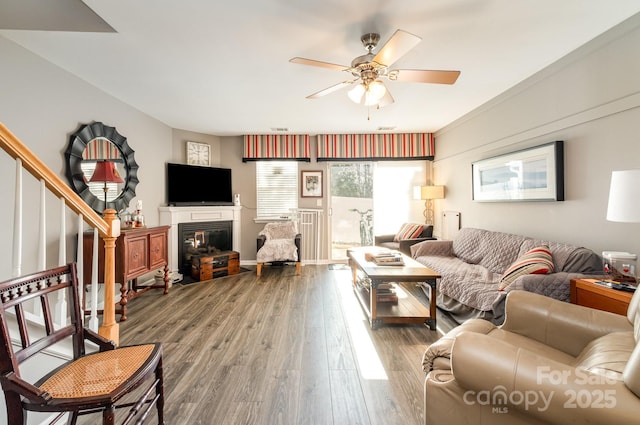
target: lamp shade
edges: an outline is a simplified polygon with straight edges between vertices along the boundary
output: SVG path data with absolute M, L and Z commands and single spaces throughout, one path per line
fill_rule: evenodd
M 444 199 L 444 186 L 421 186 L 421 199 L 425 200 L 432 199 Z
M 364 84 L 360 83 L 355 86 L 350 90 L 348 91 L 348 95 L 351 100 L 356 103 L 360 103 L 362 99 L 362 96 L 365 94 L 366 88 Z
M 110 161 L 99 161 L 96 163 L 96 167 L 92 176 L 89 181 L 93 183 L 97 182 L 104 183 L 123 183 L 124 181 L 118 172 L 115 166 L 115 163 Z
M 607 220 L 618 222 L 640 222 L 640 169 L 634 170 L 612 171 L 607 213 Z

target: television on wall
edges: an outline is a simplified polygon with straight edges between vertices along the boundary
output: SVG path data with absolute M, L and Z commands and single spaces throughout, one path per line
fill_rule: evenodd
M 232 180 L 232 169 L 189 165 L 181 164 L 167 163 L 167 173 L 166 177 L 167 185 L 167 197 L 168 205 L 173 206 L 198 206 L 233 205 Z

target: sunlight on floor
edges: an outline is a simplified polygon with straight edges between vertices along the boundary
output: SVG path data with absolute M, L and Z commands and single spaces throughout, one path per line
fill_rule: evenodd
M 362 377 L 371 380 L 388 380 L 388 377 L 368 332 L 369 323 L 353 292 L 351 284 L 351 271 L 338 271 L 342 275 L 336 282 L 340 293 L 345 317 L 359 369 Z

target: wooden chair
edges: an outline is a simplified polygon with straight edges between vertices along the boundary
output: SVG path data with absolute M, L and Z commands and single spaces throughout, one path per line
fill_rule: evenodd
M 78 282 L 75 263 L 13 279 L 0 284 L 0 382 L 5 395 L 8 424 L 26 424 L 27 411 L 52 412 L 51 425 L 68 414 L 70 424 L 75 424 L 79 415 L 102 412 L 102 424 L 115 424 L 115 408 L 130 407 L 129 412 L 121 424 L 143 423 L 153 407 L 157 408 L 158 424 L 164 424 L 164 399 L 162 365 L 162 344 L 154 343 L 116 348 L 114 343 L 83 327 L 78 294 Z M 73 342 L 73 359 L 49 373 L 33 384 L 22 378 L 21 369 L 23 362 L 55 344 L 70 337 Z M 66 326 L 54 324 L 51 303 L 57 302 L 59 291 L 67 291 L 68 318 Z M 44 323 L 40 325 L 27 321 L 25 302 L 40 303 Z M 98 352 L 87 354 L 84 341 L 94 342 L 98 347 Z M 136 394 L 141 396 L 136 401 L 124 402 L 130 398 L 125 396 L 145 384 Z

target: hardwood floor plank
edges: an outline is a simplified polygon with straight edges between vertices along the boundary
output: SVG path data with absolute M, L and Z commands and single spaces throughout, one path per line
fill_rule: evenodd
M 352 370 L 356 367 L 346 324 L 343 315 L 341 295 L 336 289 L 339 284 L 339 279 L 351 275 L 342 271 L 338 271 L 330 274 L 327 280 L 327 285 L 325 289 L 324 308 L 324 314 L 327 338 L 328 363 L 329 369 L 339 369 Z
M 402 410 L 402 406 L 398 399 L 398 395 L 393 390 L 393 386 L 389 379 L 383 380 L 362 379 L 361 382 L 364 398 L 366 402 L 368 414 L 372 425 L 405 425 L 413 423 L 404 416 Z
M 220 425 L 256 425 L 266 423 L 260 414 L 262 402 L 240 402 L 232 404 L 229 414 L 223 421 L 219 422 Z
M 324 327 L 306 327 L 302 357 L 300 390 L 298 403 L 299 407 L 296 425 L 333 425 L 331 394 L 327 354 L 327 347 Z
M 367 425 L 371 424 L 369 415 L 357 372 L 354 370 L 330 370 L 330 376 L 332 395 L 333 417 L 335 425 Z
M 304 408 L 298 405 L 300 382 L 300 370 L 283 370 L 274 375 L 269 377 L 266 387 L 265 399 L 262 405 L 264 416 L 270 418 L 269 425 L 278 425 L 297 424 L 296 420 L 298 408 Z

